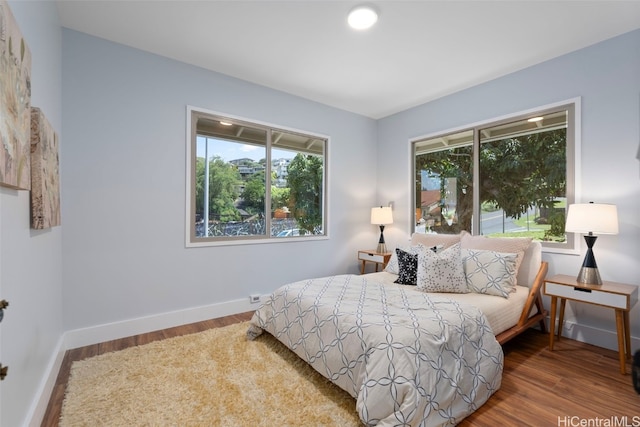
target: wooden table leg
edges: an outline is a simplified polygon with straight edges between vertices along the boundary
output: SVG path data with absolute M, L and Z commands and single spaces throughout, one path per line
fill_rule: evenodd
M 625 349 L 626 333 L 624 329 L 624 311 L 616 309 L 616 323 L 618 339 L 618 346 L 620 365 L 620 371 L 623 376 L 626 372 L 626 353 Z
M 361 263 L 361 275 L 364 274 L 365 268 L 365 262 L 367 262 L 363 260 Z
M 555 333 L 555 321 L 557 305 L 557 297 L 552 295 L 551 300 L 551 307 L 550 320 L 549 343 L 549 347 L 552 352 L 553 350 L 554 341 Z
M 623 311 L 623 317 L 625 338 L 626 348 L 626 358 L 630 360 L 632 356 L 631 351 L 631 347 L 630 326 L 630 322 L 629 311 Z
M 566 304 L 566 299 L 562 298 L 560 300 L 560 310 L 558 324 L 557 340 L 559 341 L 561 337 L 564 319 L 565 308 Z

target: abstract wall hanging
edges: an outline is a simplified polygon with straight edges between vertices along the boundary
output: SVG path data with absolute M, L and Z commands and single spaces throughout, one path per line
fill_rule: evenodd
M 42 229 L 60 225 L 60 201 L 59 178 L 58 136 L 40 109 L 32 106 L 31 111 L 31 213 L 31 227 L 35 229 Z
M 30 109 L 31 95 L 31 53 L 19 29 L 6 0 L 0 0 L 0 185 L 18 189 L 29 190 L 31 181 L 30 168 L 30 127 L 31 113 Z

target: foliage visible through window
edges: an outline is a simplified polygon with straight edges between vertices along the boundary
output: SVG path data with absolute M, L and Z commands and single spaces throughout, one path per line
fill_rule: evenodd
M 190 243 L 325 235 L 325 166 L 326 138 L 217 116 L 193 110 L 191 114 L 191 138 L 189 154 L 191 175 L 190 202 L 188 207 Z
M 463 230 L 489 236 L 528 236 L 552 245 L 565 245 L 566 239 L 564 228 L 566 205 L 573 202 L 573 158 L 574 134 L 573 103 L 554 109 L 439 136 L 413 141 L 415 181 L 415 231 L 454 234 Z

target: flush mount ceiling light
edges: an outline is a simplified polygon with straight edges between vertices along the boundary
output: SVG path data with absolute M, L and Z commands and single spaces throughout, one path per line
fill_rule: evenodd
M 377 22 L 378 16 L 377 12 L 370 6 L 361 5 L 356 7 L 352 9 L 348 16 L 348 22 L 351 27 L 358 30 L 362 30 L 367 29 L 371 27 Z

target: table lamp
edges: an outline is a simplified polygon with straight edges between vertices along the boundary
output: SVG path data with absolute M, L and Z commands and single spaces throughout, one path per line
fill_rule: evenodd
M 618 227 L 617 210 L 616 205 L 608 204 L 596 204 L 591 202 L 584 204 L 575 204 L 569 205 L 565 228 L 565 232 L 583 233 L 588 248 L 580 271 L 577 277 L 577 282 L 584 284 L 602 285 L 592 248 L 597 238 L 594 234 L 618 234 Z
M 380 236 L 377 248 L 377 253 L 387 253 L 387 249 L 384 238 L 383 233 L 385 225 L 392 224 L 393 222 L 392 207 L 381 207 L 375 207 L 371 209 L 371 224 L 379 225 L 380 231 Z

